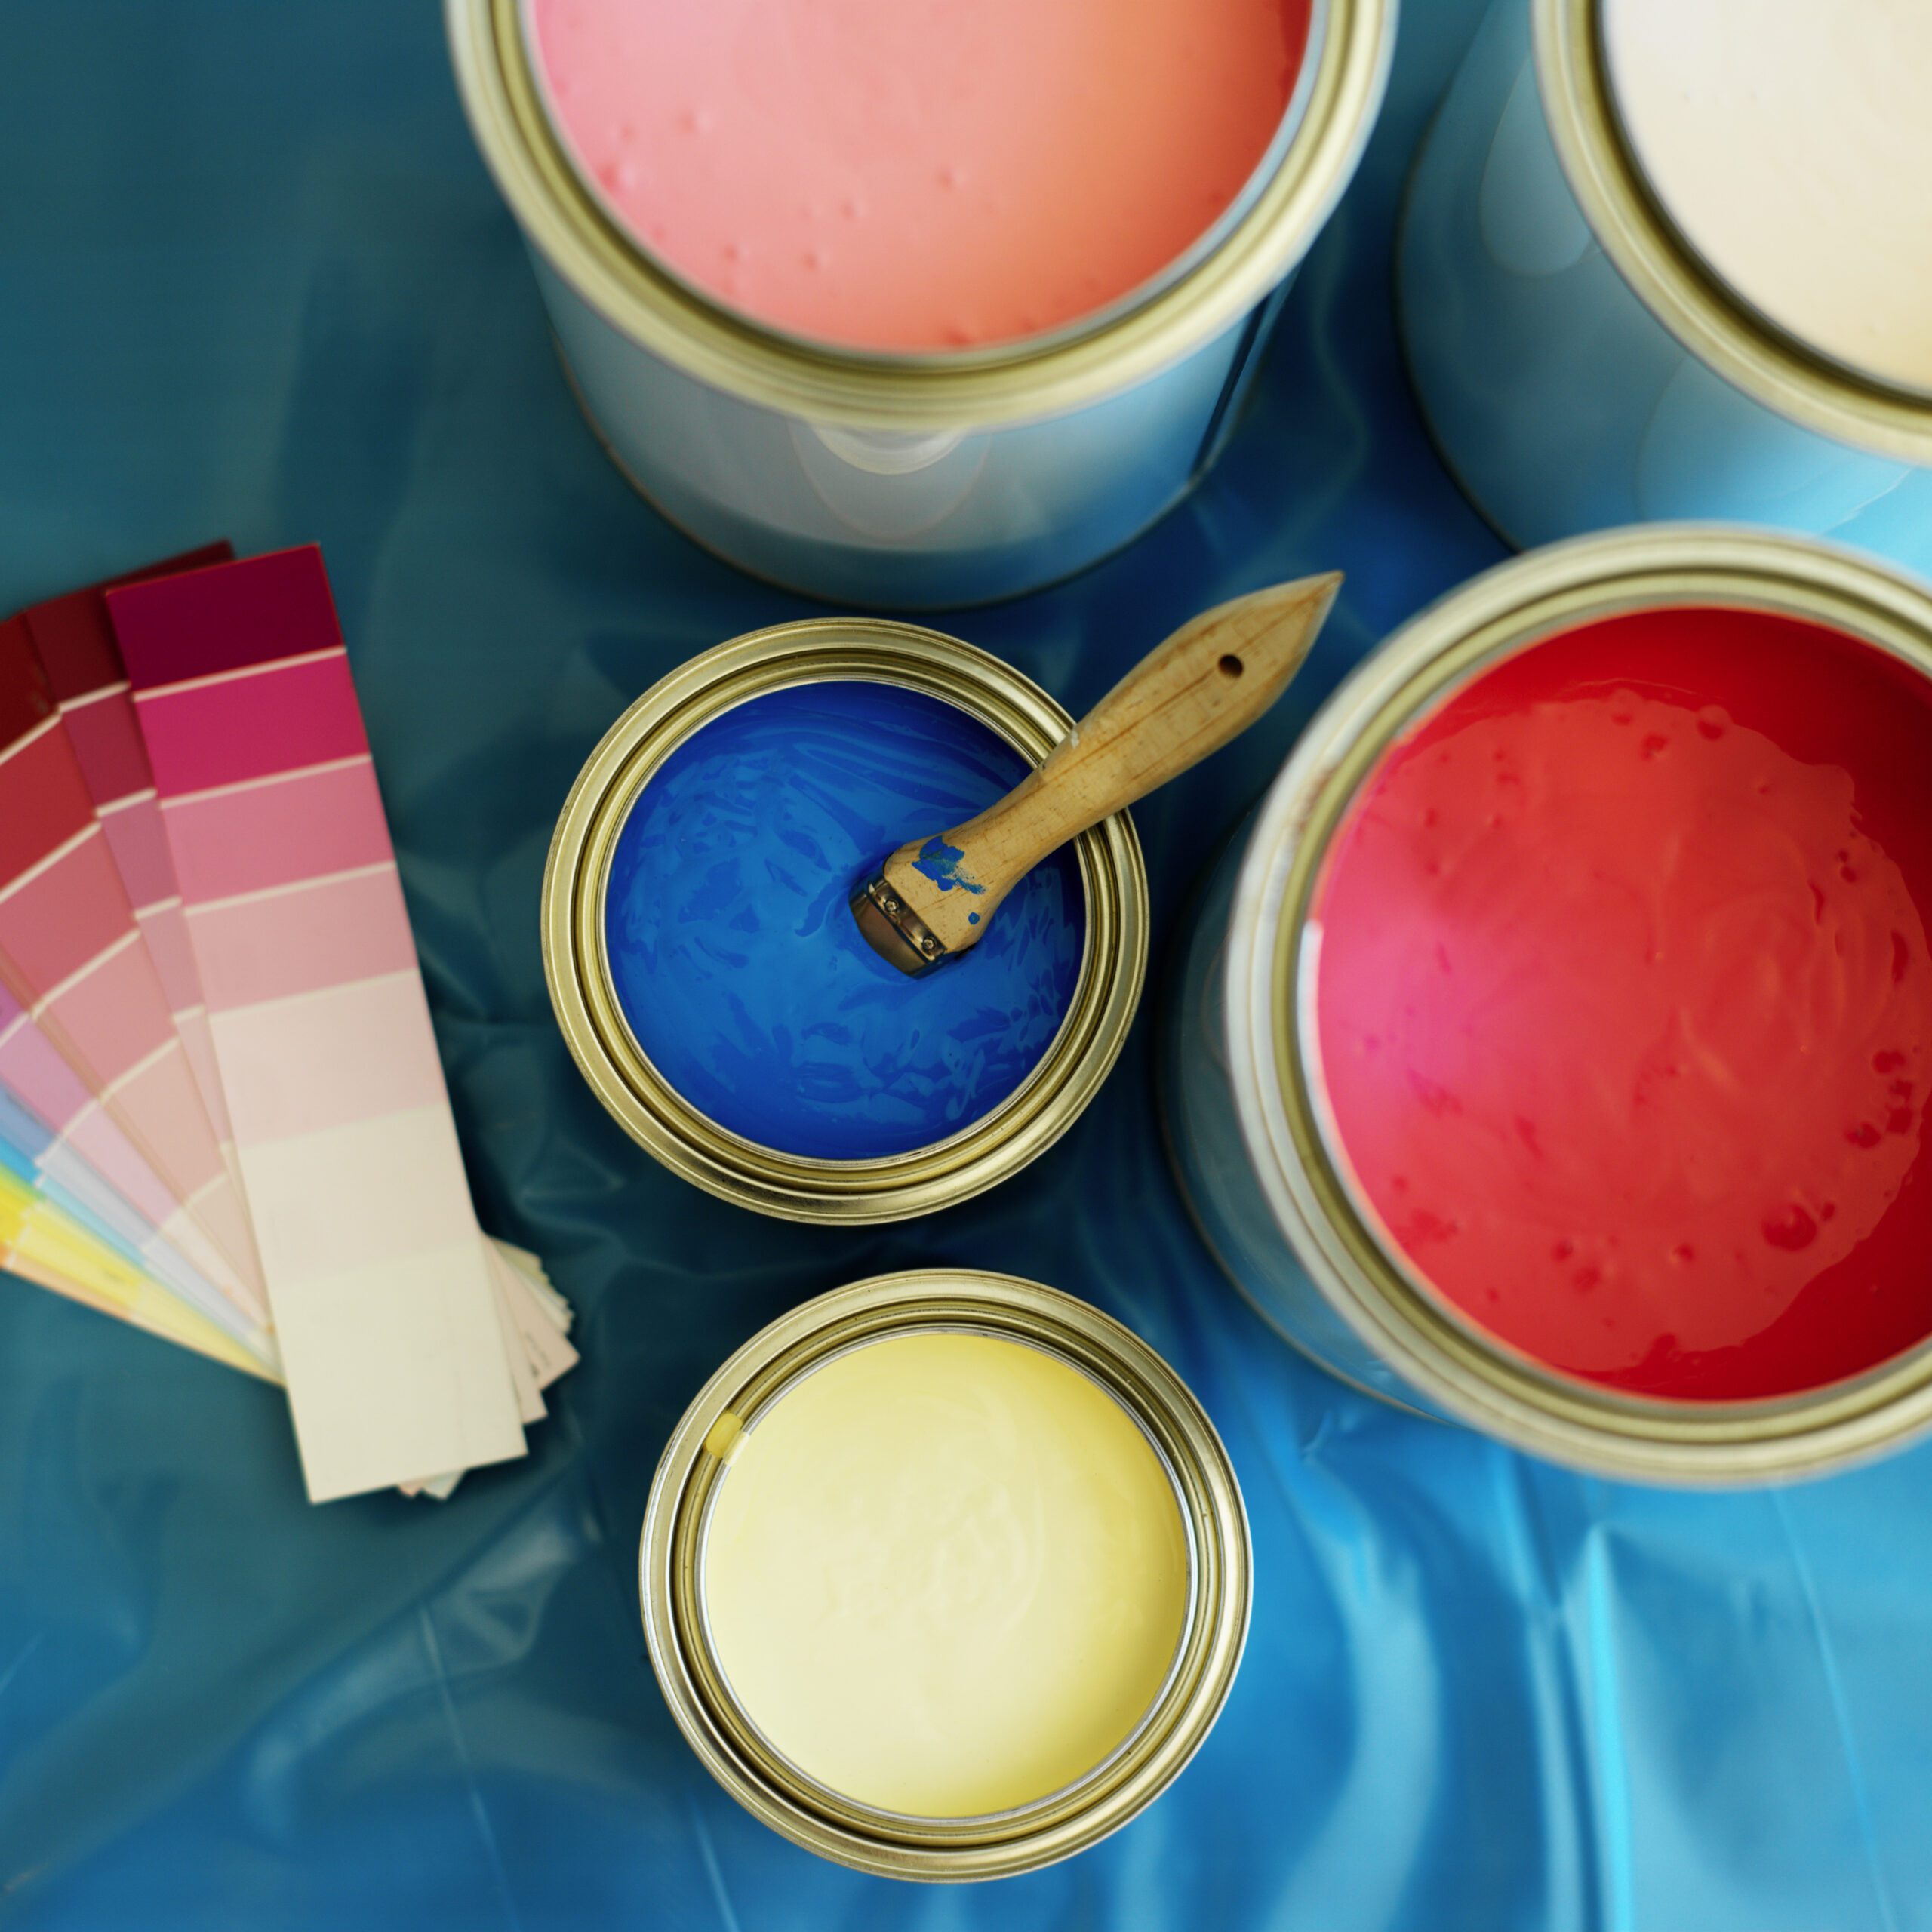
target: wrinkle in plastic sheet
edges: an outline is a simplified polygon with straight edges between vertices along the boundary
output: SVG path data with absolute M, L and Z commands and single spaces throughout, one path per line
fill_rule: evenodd
M 13 1283 L 0 1284 L 0 1925 L 34 1932 L 124 1928 L 579 1927 L 1287 1932 L 1929 1932 L 1932 1907 L 1932 1451 L 1779 1497 L 1656 1494 L 1577 1478 L 1361 1398 L 1294 1356 L 1219 1279 L 1187 1223 L 1161 1152 L 1150 1066 L 1160 976 L 1104 1103 L 1031 1171 L 983 1200 L 917 1223 L 855 1232 L 769 1224 L 694 1193 L 641 1158 L 577 1079 L 549 1017 L 535 937 L 535 900 L 551 821 L 585 752 L 630 698 L 694 651 L 810 608 L 700 555 L 636 503 L 595 448 L 559 378 L 519 244 L 461 123 L 429 0 L 70 0 L 6 14 L 0 123 L 0 601 L 10 607 L 221 533 L 248 550 L 320 540 L 340 600 L 485 1224 L 540 1251 L 577 1307 L 583 1355 L 524 1463 L 474 1476 L 441 1509 L 385 1497 L 309 1509 L 275 1393 Z M 645 1660 L 635 1600 L 635 1534 L 655 1458 L 682 1406 L 724 1353 L 795 1300 L 867 1273 L 922 1263 L 983 1265 L 1051 1281 L 1118 1314 L 1176 1362 L 1225 1432 L 1254 1517 L 1257 1599 L 1247 1662 L 1220 1727 L 1169 1796 L 1104 1847 L 1045 1873 L 952 1895 L 872 1880 L 813 1861 L 752 1821 L 711 1784 L 669 1720 Z M 1392 217 L 1412 145 L 1475 20 L 1471 0 L 1417 0 L 1404 22 L 1390 103 L 1361 176 L 1298 281 L 1247 418 L 1204 489 L 1133 551 L 1054 592 L 947 621 L 1082 706 L 1169 626 L 1235 590 L 1319 567 L 1349 572 L 1345 600 L 1290 700 L 1251 737 L 1139 812 L 1167 942 L 1192 881 L 1335 679 L 1395 623 L 1499 552 L 1428 449 L 1402 377 L 1387 303 Z

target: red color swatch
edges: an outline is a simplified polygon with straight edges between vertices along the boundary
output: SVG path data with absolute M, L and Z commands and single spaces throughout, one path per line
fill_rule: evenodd
M 176 575 L 232 561 L 232 547 L 223 541 L 38 604 L 24 614 L 24 621 L 53 694 L 126 894 L 153 962 L 211 1128 L 224 1147 L 231 1138 L 226 1103 L 215 1066 L 204 999 L 154 787 L 153 776 L 107 611 L 106 591 L 158 576 Z
M 54 698 L 64 703 L 124 681 L 126 676 L 106 614 L 106 592 L 126 584 L 232 561 L 232 546 L 224 540 L 170 558 L 32 606 L 23 615 Z
M 54 703 L 41 672 L 24 621 L 17 616 L 0 623 L 0 746 L 11 745 L 53 714 Z
M 155 594 L 155 578 L 146 574 L 140 588 L 109 592 L 110 612 L 127 675 L 137 691 L 341 647 L 343 640 L 328 584 L 314 545 L 249 560 L 245 566 L 210 571 L 186 594 Z

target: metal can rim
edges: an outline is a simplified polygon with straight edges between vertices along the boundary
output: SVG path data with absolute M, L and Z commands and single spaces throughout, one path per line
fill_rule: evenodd
M 955 704 L 1037 764 L 1071 728 L 1073 719 L 1051 697 L 1002 660 L 948 635 L 890 620 L 837 617 L 795 620 L 729 640 L 681 663 L 628 707 L 586 759 L 559 815 L 546 860 L 542 893 L 542 944 L 546 981 L 557 1021 L 579 1069 L 612 1117 L 663 1165 L 720 1198 L 778 1219 L 851 1225 L 897 1220 L 952 1205 L 990 1188 L 1029 1164 L 1070 1128 L 1098 1091 L 1122 1050 L 1144 983 L 1150 924 L 1147 875 L 1137 833 L 1124 811 L 1106 819 L 1075 841 L 1086 906 L 1082 960 L 1071 1003 L 1058 1032 L 1028 1078 L 992 1111 L 944 1141 L 902 1155 L 866 1160 L 815 1160 L 756 1146 L 709 1120 L 663 1078 L 632 1039 L 604 962 L 604 889 L 611 850 L 632 802 L 672 749 L 727 709 L 764 692 L 807 682 L 848 678 L 896 683 Z
M 1324 854 L 1360 784 L 1398 734 L 1452 689 L 1513 651 L 1576 623 L 1657 605 L 1713 603 L 1766 609 L 1846 631 L 1897 657 L 1932 682 L 1932 591 L 1903 574 L 1824 541 L 1725 524 L 1683 524 L 1621 528 L 1559 543 L 1501 563 L 1424 609 L 1366 659 L 1312 720 L 1263 805 L 1240 870 L 1223 989 L 1232 1088 L 1244 1140 L 1274 1217 L 1319 1291 L 1362 1341 L 1434 1405 L 1518 1448 L 1594 1473 L 1654 1483 L 1717 1486 L 1817 1475 L 1881 1454 L 1932 1429 L 1932 1340 L 1858 1377 L 1765 1401 L 1700 1404 L 1632 1397 L 1543 1370 L 1452 1312 L 1380 1244 L 1357 1208 L 1331 1152 L 1303 1046 L 1311 1007 L 1306 914 Z
M 1136 1817 L 1178 1776 L 1212 1728 L 1232 1687 L 1245 1643 L 1252 1600 L 1252 1549 L 1241 1489 L 1223 1443 L 1198 1401 L 1158 1351 L 1104 1312 L 1057 1289 L 1007 1275 L 938 1267 L 874 1277 L 807 1301 L 758 1332 L 710 1376 L 673 1431 L 654 1477 L 639 1540 L 640 1602 L 648 1651 L 672 1717 L 712 1777 L 755 1817 L 818 1855 L 872 1874 L 936 1882 L 982 1880 L 1037 1869 L 1082 1850 Z M 961 1324 L 1042 1346 L 1098 1380 L 1153 1441 L 1176 1484 L 1195 1555 L 1182 1654 L 1148 1718 L 1123 1747 L 1077 1785 L 1017 1812 L 968 1821 L 902 1820 L 844 1804 L 801 1779 L 763 1742 L 713 1672 L 694 1634 L 697 1536 L 722 1457 L 707 1445 L 743 1406 L 756 1409 L 834 1352 L 910 1329 Z
M 1618 124 L 1598 26 L 1602 0 L 1531 0 L 1537 89 L 1558 162 L 1593 235 L 1644 306 L 1691 355 L 1752 399 L 1795 423 L 1838 441 L 1914 465 L 1932 465 L 1932 396 L 1863 374 L 1810 347 L 1743 300 L 1707 266 L 1681 236 L 1650 186 Z
M 900 432 L 992 427 L 1065 414 L 1141 383 L 1233 325 L 1295 266 L 1334 208 L 1359 162 L 1386 88 L 1395 39 L 1396 0 L 1327 0 L 1316 8 L 1298 89 L 1300 122 L 1244 212 L 1192 268 L 1092 329 L 983 351 L 918 358 L 882 356 L 806 343 L 734 315 L 657 266 L 606 214 L 580 180 L 544 112 L 523 41 L 519 0 L 445 0 L 446 32 L 460 94 L 482 155 L 528 241 L 609 325 L 672 365 L 727 394 L 825 425 Z

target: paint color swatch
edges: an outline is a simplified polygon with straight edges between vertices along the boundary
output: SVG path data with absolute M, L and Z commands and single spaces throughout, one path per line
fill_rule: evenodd
M 220 1330 L 190 1310 L 137 1268 L 103 1251 L 64 1214 L 8 1171 L 0 1168 L 0 1266 L 28 1281 L 248 1373 L 267 1377 L 267 1367 Z
M 93 1242 L 105 1260 L 134 1266 L 158 1289 L 222 1331 L 257 1363 L 272 1369 L 278 1361 L 274 1345 L 264 1326 L 239 1308 L 97 1171 L 78 1159 L 35 1113 L 7 1090 L 0 1088 L 0 1164 L 57 1210 Z
M 242 1339 L 260 1332 L 262 1318 L 250 1311 L 241 1282 L 209 1238 L 5 985 L 0 985 L 0 1113 L 14 1143 L 49 1182 L 86 1199 L 93 1211 L 134 1244 L 151 1273 L 172 1282 L 185 1272 L 196 1285 L 186 1297 L 219 1321 L 223 1303 L 230 1331 Z
M 17 618 L 0 626 L 0 978 L 34 1029 L 46 1038 L 220 1252 L 245 1307 L 259 1320 L 266 1317 L 260 1272 L 246 1208 L 226 1164 L 149 953 L 90 797 L 74 749 L 48 690 L 24 624 Z
M 97 886 L 103 846 L 166 1004 L 200 1103 L 237 1189 L 242 1177 L 187 903 L 233 909 L 258 892 L 276 897 L 309 881 L 392 872 L 392 854 L 365 749 L 277 785 L 245 780 L 257 798 L 234 838 L 207 796 L 186 801 L 180 848 L 189 880 L 185 888 L 105 598 L 107 590 L 231 560 L 221 543 L 42 603 L 0 628 L 0 769 L 23 757 L 31 774 L 57 772 L 51 801 L 72 802 L 67 762 L 37 747 L 57 721 L 89 801 L 100 844 L 81 822 L 38 859 L 17 817 L 0 828 L 0 866 L 15 860 L 0 906 L 85 851 Z M 233 1271 L 107 1103 L 116 1097 L 95 1063 L 120 1051 L 104 1025 L 89 1028 L 85 1051 L 54 1018 L 63 990 L 34 991 L 76 944 L 115 929 L 112 907 L 94 888 L 71 899 L 65 878 L 41 921 L 19 923 L 20 961 L 0 955 L 0 1269 L 216 1361 L 280 1383 L 278 1338 L 260 1321 Z M 425 1014 L 395 1000 L 383 983 L 349 985 L 331 1032 L 328 1008 L 306 998 L 246 997 L 272 962 L 254 955 L 220 978 L 232 1055 L 281 1075 L 250 1090 L 251 1135 L 271 1142 L 445 1099 Z M 527 1424 L 545 1415 L 544 1390 L 578 1359 L 565 1334 L 572 1316 L 534 1254 L 474 1236 L 488 1286 L 501 1374 L 515 1414 Z M 299 757 L 305 725 L 361 741 L 352 690 L 322 685 L 320 709 L 295 719 L 287 736 Z M 414 961 L 405 927 L 390 921 L 352 958 Z M 465 1473 L 463 1466 L 397 1484 L 406 1494 L 447 1497 Z M 352 1066 L 332 1050 L 349 1032 L 363 1035 L 366 1060 Z M 317 686 L 287 681 L 298 705 Z M 386 911 L 395 898 L 376 893 L 368 902 Z
M 232 546 L 220 542 L 40 604 L 21 615 L 69 736 L 109 851 L 150 954 L 206 1112 L 232 1174 L 238 1180 L 225 1102 L 214 1063 L 206 1011 L 147 757 L 106 608 L 105 592 L 120 585 L 232 560 Z
M 257 1374 L 272 1374 L 278 1362 L 272 1343 L 263 1331 L 247 1322 L 220 1294 L 174 1257 L 165 1276 L 152 1249 L 143 1252 L 138 1218 L 131 1235 L 128 1211 L 110 1191 L 92 1187 L 79 1192 L 48 1174 L 39 1164 L 47 1139 L 38 1123 L 10 1097 L 0 1093 L 0 1247 L 13 1258 L 1 1261 L 37 1283 Z M 219 1331 L 220 1346 L 209 1346 L 208 1329 Z
M 518 1456 L 525 1447 L 494 1268 L 477 1228 L 362 721 L 319 554 L 310 547 L 143 582 L 107 593 L 108 608 L 132 688 L 266 1281 L 310 1496 L 317 1501 Z

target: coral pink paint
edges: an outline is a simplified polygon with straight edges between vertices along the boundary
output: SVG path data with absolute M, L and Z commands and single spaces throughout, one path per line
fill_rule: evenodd
M 1385 758 L 1352 807 L 1320 881 L 1316 1029 L 1335 1128 L 1358 1189 L 1416 1272 L 1469 1318 L 1546 1364 L 1627 1390 L 1690 1399 L 1758 1398 L 1816 1386 L 1872 1367 L 1932 1334 L 1932 1163 L 1923 1154 L 1931 1070 L 1932 699 L 1926 684 L 1869 645 L 1804 623 L 1749 611 L 1691 608 L 1643 613 L 1592 625 L 1531 648 L 1457 696 Z
M 914 352 L 1009 341 L 1057 328 L 1112 303 L 1158 274 L 1214 225 L 1254 172 L 1282 122 L 1307 38 L 1310 0 L 528 0 L 538 62 L 577 163 L 638 241 L 671 269 L 714 298 L 786 332 L 853 347 Z

